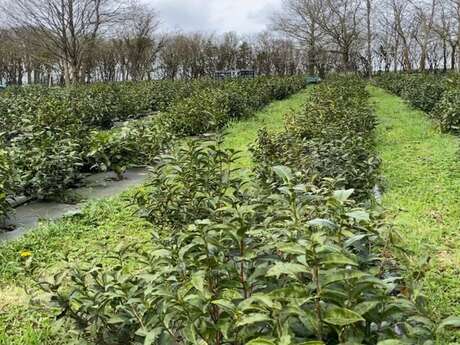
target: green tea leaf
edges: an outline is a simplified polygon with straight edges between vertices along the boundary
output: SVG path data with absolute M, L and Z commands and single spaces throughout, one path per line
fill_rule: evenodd
M 362 321 L 366 321 L 362 316 L 355 312 L 345 308 L 335 307 L 326 311 L 324 321 L 327 323 L 338 326 L 344 326 L 356 323 Z
M 452 316 L 445 319 L 440 323 L 438 327 L 438 331 L 447 328 L 460 328 L 460 317 L 458 316 Z
M 240 327 L 248 325 L 251 325 L 255 323 L 263 322 L 267 322 L 267 321 L 271 322 L 272 320 L 268 315 L 260 313 L 254 313 L 243 316 L 236 324 L 236 327 Z
M 274 266 L 269 269 L 266 275 L 268 277 L 274 276 L 277 278 L 284 274 L 290 276 L 294 278 L 296 277 L 296 274 L 309 272 L 305 266 L 299 264 L 289 263 L 277 262 Z
M 351 196 L 354 192 L 354 189 L 351 189 L 347 190 L 339 190 L 334 192 L 333 195 L 336 200 L 342 203 L 346 202 Z
M 256 338 L 258 339 L 254 339 L 246 343 L 246 345 L 276 345 L 276 343 L 269 339 L 265 338 Z

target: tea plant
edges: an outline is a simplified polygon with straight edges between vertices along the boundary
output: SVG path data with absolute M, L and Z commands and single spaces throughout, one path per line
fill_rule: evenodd
M 11 206 L 7 200 L 7 197 L 11 194 L 13 178 L 12 179 L 13 170 L 12 163 L 10 159 L 9 154 L 5 151 L 0 149 L 0 228 L 2 223 L 8 215 L 11 210 Z
M 80 176 L 80 167 L 82 166 L 81 147 L 78 141 L 74 138 L 47 129 L 39 132 L 34 132 L 27 135 L 22 135 L 14 139 L 10 150 L 12 158 L 14 161 L 19 180 L 19 184 L 15 188 L 15 192 L 20 195 L 20 193 L 41 199 L 55 196 L 64 190 L 74 185 Z
M 123 174 L 130 165 L 143 165 L 152 164 L 156 156 L 170 144 L 172 137 L 168 129 L 168 125 L 161 119 L 153 117 L 127 123 L 121 127 L 108 131 L 94 131 L 89 144 L 88 153 L 85 153 L 86 159 L 86 164 L 92 170 L 106 171 L 111 170 L 116 173 L 118 180 L 123 179 Z
M 144 211 L 143 215 L 154 225 L 162 228 L 173 229 L 179 228 L 198 219 L 206 219 L 212 209 L 218 207 L 219 202 L 226 197 L 228 193 L 234 192 L 233 186 L 245 184 L 240 177 L 233 176 L 230 166 L 237 158 L 237 154 L 230 150 L 223 150 L 219 147 L 221 142 L 213 142 L 203 145 L 199 140 L 191 140 L 175 151 L 173 155 L 161 156 L 161 161 L 153 169 L 152 179 L 146 186 L 144 190 L 138 193 L 137 202 Z
M 172 131 L 181 136 L 187 136 L 200 134 L 215 130 L 228 122 L 228 115 L 229 111 L 225 101 L 225 93 L 218 89 L 207 88 L 198 91 L 189 97 L 177 103 L 170 108 L 167 113 L 171 121 Z
M 355 197 L 367 200 L 378 179 L 378 169 L 380 162 L 373 149 L 373 131 L 376 125 L 376 119 L 369 105 L 369 96 L 365 88 L 365 83 L 357 78 L 343 77 L 328 81 L 317 87 L 308 98 L 303 112 L 286 116 L 286 131 L 279 134 L 271 134 L 264 130 L 259 133 L 258 141 L 253 148 L 253 156 L 256 162 L 256 172 L 262 180 L 270 184 L 273 178 L 271 167 L 278 164 L 286 165 L 302 173 L 306 182 L 313 182 L 320 186 L 328 178 L 333 180 L 337 188 L 356 189 Z
M 198 144 L 194 141 L 163 161 L 162 167 L 157 170 L 141 205 L 154 225 L 163 225 L 160 229 L 154 227 L 153 240 L 154 249 L 146 252 L 138 246 L 128 244 L 107 259 L 97 258 L 86 267 L 73 267 L 49 280 L 40 282 L 40 286 L 50 295 L 58 315 L 75 321 L 75 328 L 84 339 L 97 344 L 323 344 L 353 343 L 360 344 L 392 343 L 421 344 L 431 339 L 433 326 L 424 309 L 422 296 L 414 293 L 410 299 L 401 294 L 401 278 L 394 274 L 386 258 L 381 256 L 382 249 L 391 245 L 389 230 L 380 223 L 378 214 L 358 208 L 352 199 L 353 190 L 330 190 L 298 182 L 298 174 L 283 166 L 272 168 L 277 181 L 268 189 L 250 177 L 245 177 L 230 168 L 235 152 L 221 149 L 218 143 Z M 166 203 L 161 209 L 157 209 L 161 202 L 153 199 L 172 188 L 175 192 L 170 192 L 161 200 Z M 190 188 L 196 193 L 195 198 L 188 198 Z M 205 179 L 210 173 L 209 188 Z
M 18 181 L 11 190 L 11 194 L 25 194 L 42 198 L 53 196 L 76 183 L 81 172 L 113 169 L 120 178 L 127 167 L 133 164 L 146 165 L 151 163 L 154 158 L 171 140 L 173 136 L 198 135 L 224 127 L 228 122 L 253 112 L 274 99 L 286 96 L 301 89 L 304 85 L 302 77 L 280 78 L 261 77 L 251 80 L 216 81 L 212 80 L 132 82 L 108 84 L 97 84 L 64 88 L 29 87 L 25 88 L 10 88 L 0 95 L 0 132 L 4 134 L 1 141 L 14 160 L 20 161 L 17 167 Z M 123 129 L 113 128 L 128 120 L 134 120 L 129 124 L 122 125 Z
M 451 85 L 444 94 L 443 96 L 434 108 L 431 115 L 438 121 L 442 130 L 446 132 L 453 132 L 460 133 L 460 87 L 453 85 Z

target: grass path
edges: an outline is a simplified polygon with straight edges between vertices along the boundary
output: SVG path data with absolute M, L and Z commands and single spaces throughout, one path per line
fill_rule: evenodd
M 37 276 L 41 273 L 52 274 L 59 272 L 64 262 L 64 255 L 72 263 L 88 262 L 91 258 L 100 256 L 113 250 L 122 243 L 143 243 L 148 247 L 151 236 L 151 225 L 137 216 L 132 201 L 133 195 L 141 187 L 137 187 L 119 196 L 104 200 L 90 202 L 79 216 L 45 224 L 20 239 L 0 246 L 0 345 L 62 345 L 66 343 L 66 338 L 61 329 L 54 327 L 54 320 L 37 311 L 32 311 L 28 303 L 29 299 L 22 287 L 31 284 L 30 268 L 24 272 L 25 259 L 20 257 L 20 252 L 26 250 L 32 253 L 33 276 Z M 263 127 L 273 130 L 283 129 L 284 115 L 290 111 L 298 111 L 305 100 L 306 90 L 285 100 L 274 102 L 246 120 L 232 124 L 229 128 L 225 141 L 226 146 L 242 152 L 238 167 L 248 168 L 252 165 L 248 147 L 256 140 L 258 130 Z
M 371 86 L 370 90 L 380 123 L 377 135 L 378 150 L 383 162 L 383 172 L 385 183 L 384 205 L 389 209 L 402 236 L 402 246 L 413 254 L 410 267 L 413 274 L 421 277 L 422 287 L 429 300 L 432 311 L 437 318 L 453 314 L 460 315 L 460 184 L 459 139 L 449 134 L 441 134 L 427 115 L 408 106 L 400 98 L 390 95 L 382 90 Z
M 284 116 L 290 112 L 298 112 L 305 103 L 306 94 L 310 91 L 307 89 L 292 96 L 286 100 L 275 102 L 258 112 L 255 116 L 245 120 L 236 122 L 229 127 L 227 131 L 227 135 L 225 139 L 225 146 L 242 152 L 238 161 L 238 167 L 245 168 L 250 168 L 252 164 L 249 148 L 256 140 L 259 129 L 266 128 L 271 131 L 281 131 L 284 127 Z

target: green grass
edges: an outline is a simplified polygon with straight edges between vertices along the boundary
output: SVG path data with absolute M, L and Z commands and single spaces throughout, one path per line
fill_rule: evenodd
M 422 112 L 413 109 L 407 105 L 402 100 L 372 86 L 370 89 L 380 123 L 377 134 L 377 145 L 379 154 L 383 161 L 382 171 L 385 181 L 384 207 L 388 208 L 402 237 L 401 245 L 409 255 L 409 270 L 412 276 L 421 278 L 421 287 L 428 299 L 430 310 L 433 316 L 439 319 L 451 315 L 460 315 L 460 184 L 459 139 L 449 134 L 442 134 L 432 121 Z M 451 335 L 456 341 L 460 341 L 460 335 Z
M 309 89 L 305 90 L 292 96 L 288 99 L 283 101 L 273 103 L 257 113 L 249 119 L 233 123 L 226 131 L 227 135 L 225 139 L 225 146 L 237 150 L 241 152 L 238 162 L 238 167 L 243 168 L 251 168 L 252 164 L 249 148 L 256 140 L 259 129 L 265 128 L 271 131 L 281 131 L 284 127 L 284 116 L 289 113 L 294 112 L 298 112 L 305 103 L 305 99 Z
M 44 223 L 36 230 L 16 241 L 0 246 L 0 345 L 62 345 L 68 343 L 67 332 L 52 318 L 42 311 L 33 309 L 30 304 L 30 298 L 25 290 L 32 287 L 34 278 L 53 275 L 61 270 L 69 262 L 77 265 L 115 250 L 118 246 L 133 243 L 141 243 L 145 246 L 149 246 L 153 227 L 136 215 L 136 207 L 132 205 L 133 195 L 140 188 L 136 188 L 118 197 L 89 203 L 80 215 L 54 222 Z M 239 167 L 248 168 L 252 165 L 248 148 L 257 137 L 258 130 L 263 127 L 273 130 L 279 130 L 283 128 L 284 115 L 290 111 L 296 111 L 301 107 L 305 99 L 305 91 L 286 100 L 275 102 L 258 112 L 255 116 L 233 124 L 229 127 L 225 142 L 226 146 L 242 152 L 238 163 Z M 31 259 L 21 257 L 21 251 L 30 251 L 32 255 Z

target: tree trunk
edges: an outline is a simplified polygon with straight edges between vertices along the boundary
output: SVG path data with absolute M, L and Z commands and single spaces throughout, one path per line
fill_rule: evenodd
M 63 61 L 64 77 L 64 83 L 67 87 L 68 86 L 71 84 L 71 80 L 70 71 L 69 65 L 67 61 Z
M 427 47 L 426 46 L 422 46 L 421 48 L 420 63 L 420 69 L 422 72 L 426 70 L 427 51 Z
M 372 37 L 371 20 L 372 4 L 372 0 L 367 0 L 366 4 L 367 6 L 367 54 L 368 72 L 368 76 L 370 80 L 372 77 L 373 72 L 372 57 Z
M 448 67 L 448 63 L 447 58 L 448 60 L 447 53 L 447 43 L 445 39 L 443 39 L 443 71 L 446 72 L 447 72 Z

